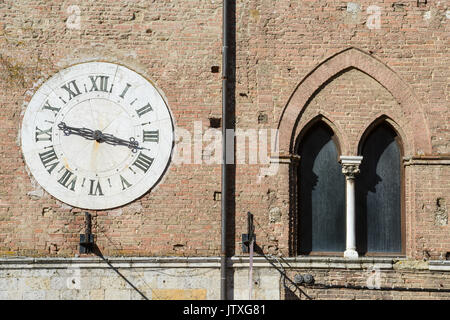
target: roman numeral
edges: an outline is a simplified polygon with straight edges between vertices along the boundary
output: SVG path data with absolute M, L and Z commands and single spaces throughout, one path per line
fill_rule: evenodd
M 65 170 L 65 171 L 61 177 L 58 181 L 61 185 L 72 191 L 74 191 L 77 178 L 77 177 L 73 175 L 73 174 L 70 170 L 66 169 Z M 71 178 L 72 176 L 72 180 Z
M 94 196 L 98 195 L 103 196 L 104 194 L 102 192 L 101 186 L 98 180 L 95 188 L 94 190 L 94 185 L 96 181 L 91 179 L 90 180 L 90 188 L 89 195 L 94 195 Z
M 35 139 L 36 137 L 36 142 L 41 141 L 52 141 L 52 127 L 46 130 L 43 130 L 37 127 L 36 126 Z
M 46 110 L 46 109 L 51 111 L 55 113 L 55 117 L 57 115 L 60 110 L 60 108 L 53 107 L 50 105 L 48 100 L 47 100 L 44 105 L 42 109 L 45 110 Z
M 125 88 L 119 97 L 121 97 L 123 99 L 128 90 L 131 86 L 128 82 Z
M 44 166 L 50 174 L 51 174 L 54 169 L 59 163 L 57 156 L 52 146 L 51 149 L 48 151 L 41 153 L 39 153 L 39 156 Z M 55 160 L 56 160 L 56 162 L 52 162 Z
M 95 91 L 99 91 L 108 92 L 108 90 L 107 89 L 109 76 L 94 76 L 89 76 L 92 86 L 90 90 L 90 92 Z M 97 82 L 97 81 L 100 77 L 100 82 L 98 87 Z
M 148 104 L 141 108 L 136 110 L 137 113 L 139 117 L 140 117 L 146 113 L 154 110 L 152 108 L 149 102 Z
M 122 190 L 124 190 L 132 185 L 126 180 L 126 179 L 121 176 L 123 175 L 120 175 L 121 182 L 122 184 L 122 188 L 123 186 Z
M 72 98 L 77 96 L 81 94 L 81 93 L 76 84 L 75 80 L 73 80 L 68 83 L 62 86 L 61 88 L 65 90 L 69 93 L 69 100 L 73 99 Z M 74 87 L 72 88 L 76 91 L 73 91 L 71 87 Z
M 147 172 L 151 165 L 154 159 L 147 156 L 141 152 L 140 152 L 137 158 L 133 164 L 135 166 L 140 169 L 145 173 Z
M 159 130 L 153 131 L 145 131 L 144 129 L 143 134 L 143 142 L 154 142 L 158 143 L 159 141 Z

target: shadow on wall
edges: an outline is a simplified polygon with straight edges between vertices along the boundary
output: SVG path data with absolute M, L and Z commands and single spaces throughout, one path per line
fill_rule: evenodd
M 254 249 L 255 253 L 265 258 L 272 266 L 275 269 L 280 273 L 283 286 L 284 290 L 285 300 L 301 300 L 302 295 L 309 300 L 313 299 L 305 293 L 293 280 L 288 277 L 283 267 L 282 263 L 289 264 L 281 257 L 278 258 L 274 257 L 269 257 L 265 255 L 262 249 L 258 244 L 254 243 Z M 277 266 L 273 260 L 275 260 L 278 264 Z
M 135 286 L 116 268 L 105 258 L 96 244 L 94 244 L 93 247 L 93 253 L 97 256 L 101 258 L 110 268 L 114 271 L 126 282 L 138 293 L 141 295 L 144 300 L 150 300 Z

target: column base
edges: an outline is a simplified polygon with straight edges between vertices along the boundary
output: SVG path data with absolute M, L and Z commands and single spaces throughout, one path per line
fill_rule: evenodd
M 358 258 L 358 254 L 356 250 L 352 249 L 347 249 L 344 253 L 344 257 L 347 258 L 355 259 Z

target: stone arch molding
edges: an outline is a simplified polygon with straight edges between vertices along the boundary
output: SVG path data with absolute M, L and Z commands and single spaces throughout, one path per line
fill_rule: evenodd
M 278 128 L 279 130 L 279 145 L 281 154 L 289 154 L 293 153 L 296 139 L 295 134 L 297 125 L 299 120 L 310 100 L 326 81 L 342 71 L 351 68 L 355 68 L 365 73 L 381 84 L 385 88 L 389 91 L 399 104 L 402 110 L 409 122 L 410 130 L 404 130 L 408 132 L 407 138 L 410 146 L 409 150 L 404 150 L 411 155 L 418 155 L 431 154 L 432 151 L 430 134 L 425 115 L 419 101 L 410 87 L 391 69 L 383 63 L 370 55 L 358 49 L 351 47 L 340 52 L 332 56 L 321 63 L 310 72 L 299 84 L 290 98 L 281 116 Z
M 358 145 L 354 147 L 356 147 L 355 151 L 357 155 L 361 155 L 362 148 L 367 138 L 374 129 L 379 125 L 383 123 L 386 123 L 392 128 L 399 138 L 400 147 L 402 151 L 402 155 L 406 150 L 411 150 L 411 147 L 407 145 L 407 141 L 405 132 L 404 132 L 399 124 L 388 116 L 384 114 L 382 114 L 379 116 L 364 128 L 363 127 L 358 136 Z

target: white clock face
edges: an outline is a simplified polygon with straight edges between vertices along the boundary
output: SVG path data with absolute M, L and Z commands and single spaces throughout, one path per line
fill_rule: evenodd
M 130 202 L 143 195 L 160 180 L 169 163 L 173 146 L 174 130 L 171 114 L 161 95 L 150 82 L 135 72 L 119 65 L 102 62 L 90 62 L 73 66 L 63 70 L 44 83 L 34 95 L 25 112 L 22 127 L 22 149 L 26 163 L 37 182 L 48 192 L 58 199 L 74 207 L 99 210 L 117 207 Z

